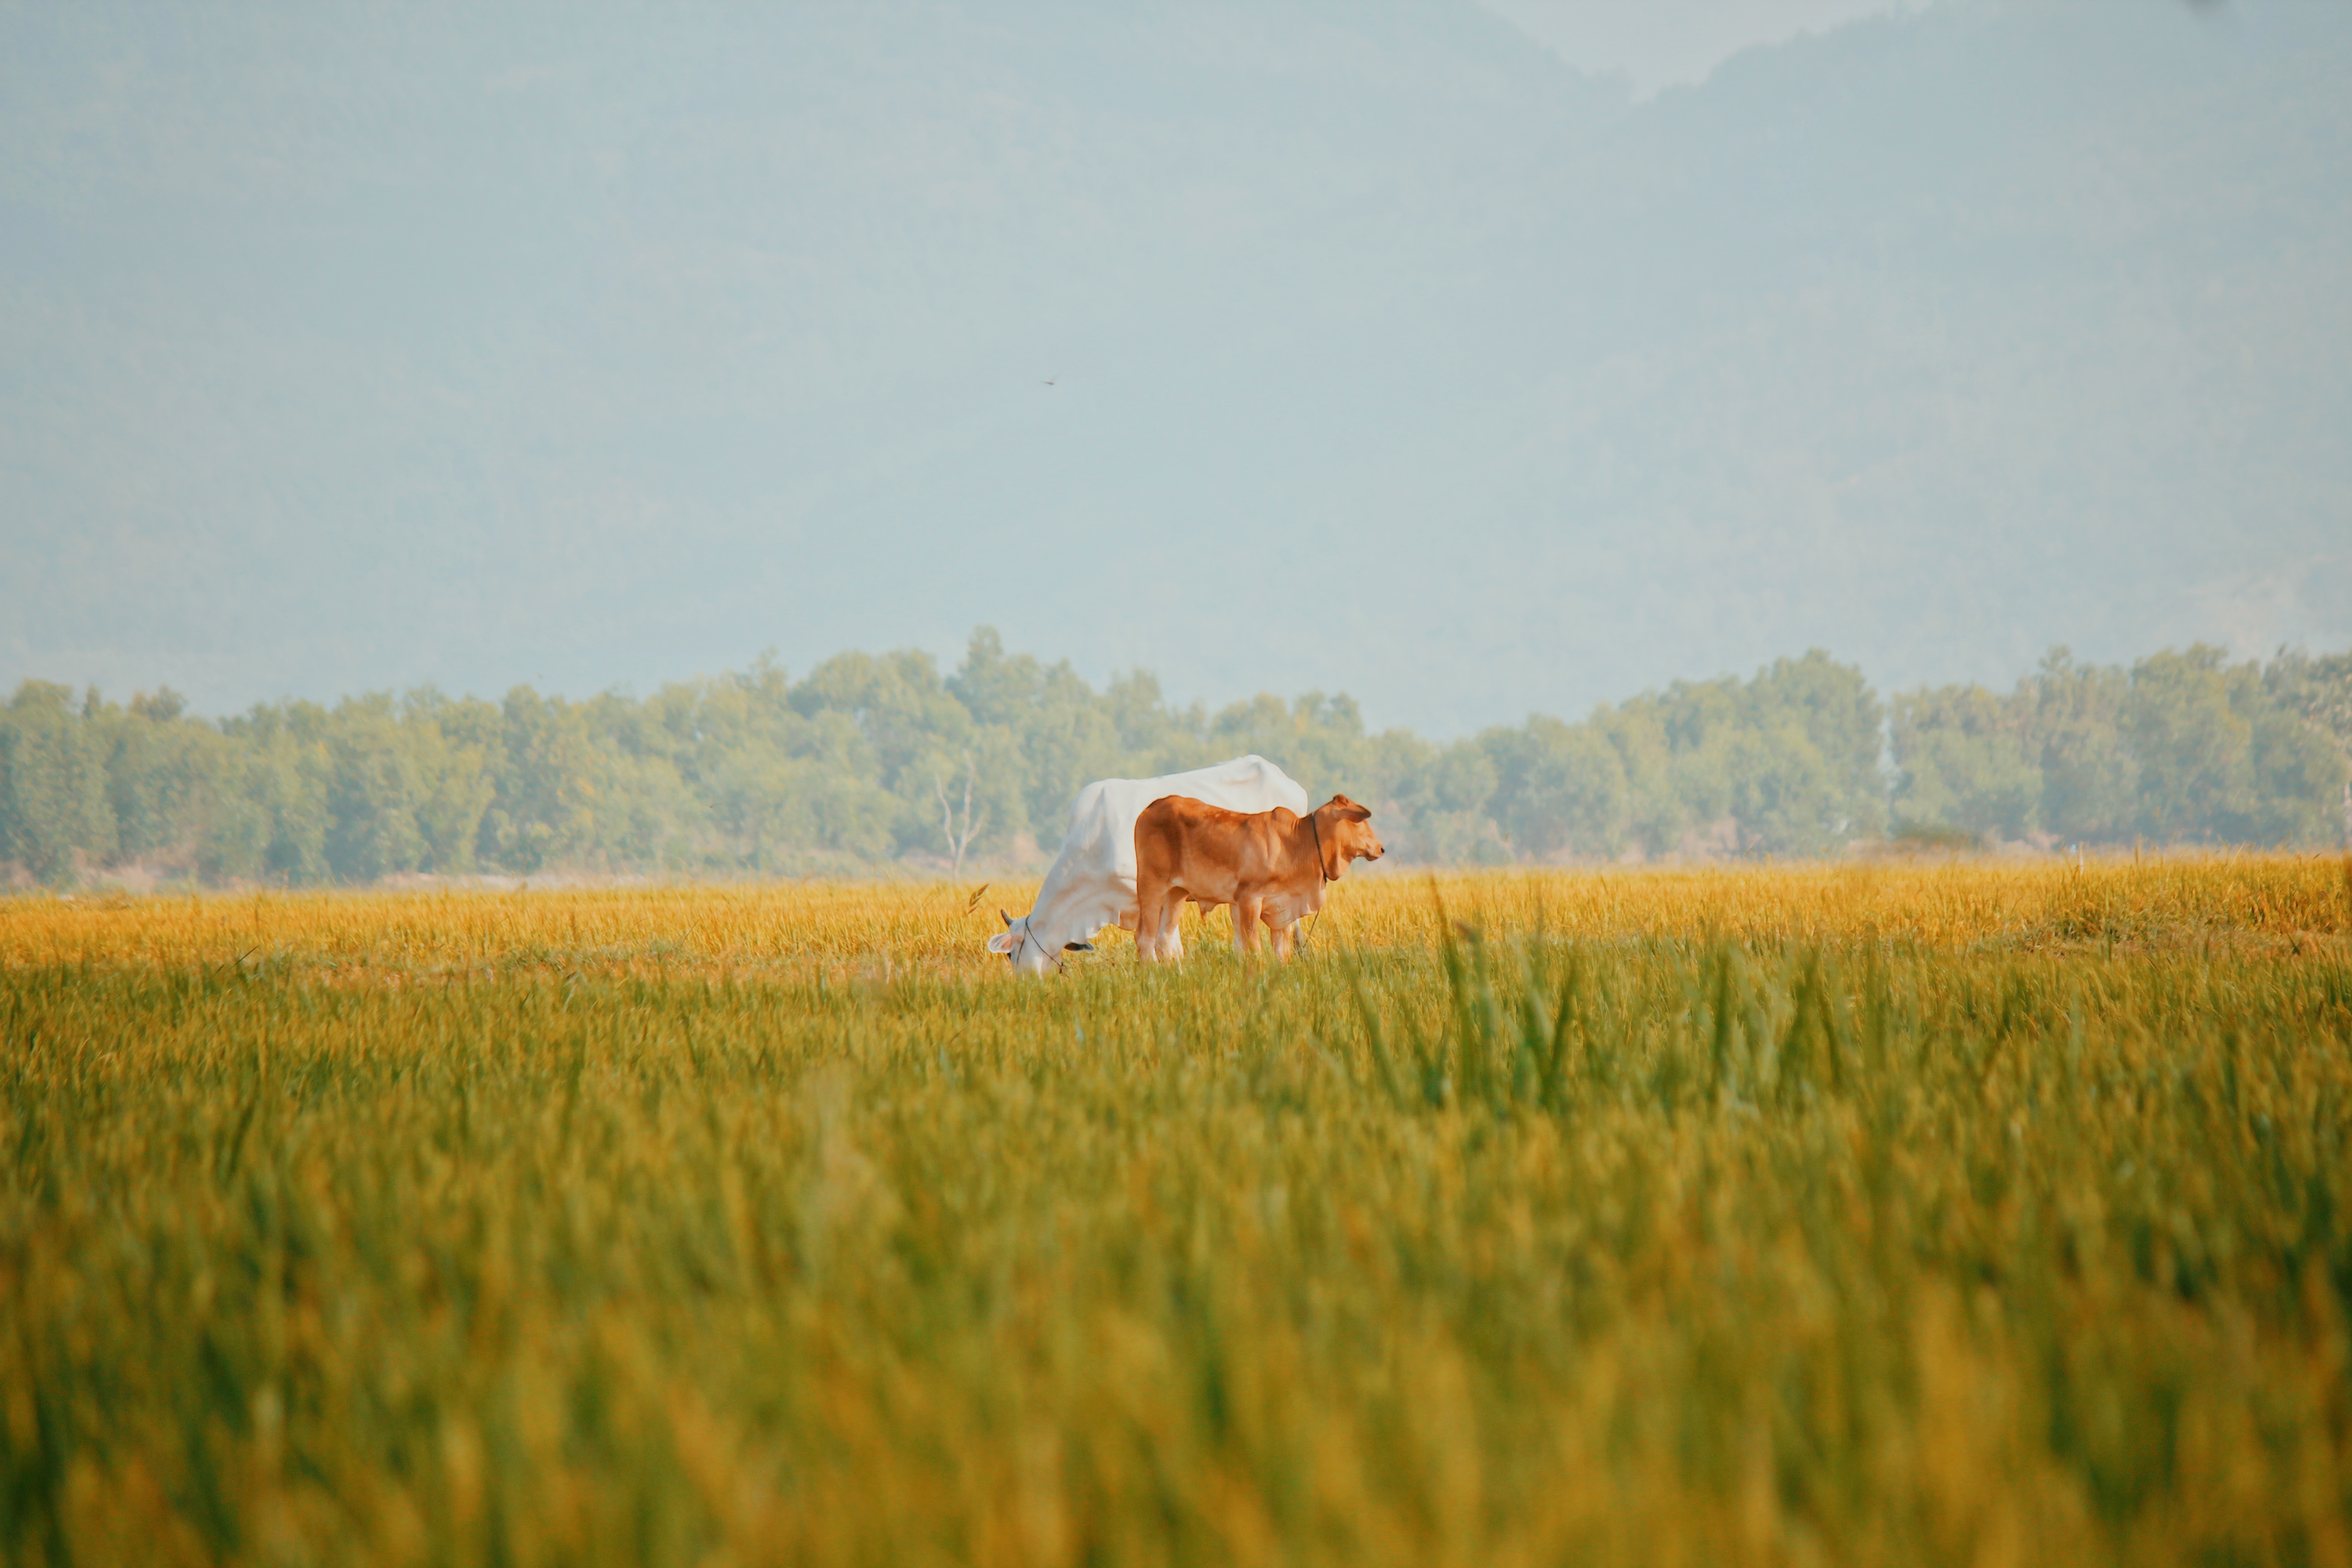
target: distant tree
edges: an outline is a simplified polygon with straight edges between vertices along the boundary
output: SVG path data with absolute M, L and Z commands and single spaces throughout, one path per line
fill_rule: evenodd
M 2252 809 L 2234 841 L 2267 845 L 2322 845 L 2333 842 L 2352 843 L 2352 790 L 2348 790 L 2347 757 L 2327 738 L 2294 714 L 2266 704 L 2250 718 L 2250 751 L 2255 794 Z
M 959 875 L 971 855 L 1009 850 L 1024 831 L 1051 847 L 1079 784 L 1096 776 L 1148 776 L 1253 751 L 1275 760 L 1318 796 L 1343 791 L 1372 804 L 1398 861 L 1474 864 L 1673 850 L 1692 841 L 1765 854 L 1829 854 L 1895 821 L 2011 838 L 2039 830 L 2080 840 L 2312 845 L 2346 836 L 2352 798 L 2352 654 L 2232 665 L 2208 647 L 2155 654 L 2127 669 L 2079 664 L 2058 647 L 2006 698 L 1969 686 L 1903 693 L 1891 705 L 1894 776 L 1880 771 L 1880 705 L 1859 672 L 1816 651 L 1736 678 L 1677 683 L 1570 722 L 1543 715 L 1441 746 L 1400 730 L 1371 735 L 1345 695 L 1256 696 L 1217 711 L 1169 706 L 1149 675 L 1127 674 L 1098 693 L 1068 667 L 1013 655 L 983 626 L 951 677 L 921 653 L 839 655 L 796 685 L 765 656 L 741 673 L 572 701 L 518 687 L 498 704 L 431 691 L 261 705 L 218 724 L 190 718 L 168 689 L 118 704 L 29 681 L 0 712 L 0 861 L 53 884 L 135 861 L 220 880 L 365 881 L 404 871 L 850 872 L 902 855 L 942 855 Z
M 94 688 L 77 710 L 69 689 L 38 680 L 21 683 L 0 720 L 0 858 L 16 861 L 40 880 L 56 885 L 72 884 L 84 863 L 98 861 L 115 853 L 117 839 L 100 736 L 90 721 L 101 705 Z
M 1463 741 L 1440 748 L 1405 731 L 1391 731 L 1370 740 L 1375 809 L 1381 814 L 1382 836 L 1389 856 L 1401 864 L 1502 864 L 1515 858 L 1490 810 L 1498 782 L 1493 760 L 1479 741 Z
M 1299 781 L 1316 804 L 1334 794 L 1372 794 L 1373 755 L 1357 704 L 1348 696 L 1309 692 L 1287 703 L 1267 693 L 1218 710 L 1208 728 L 1209 752 L 1216 759 L 1250 752 L 1264 755 Z
M 1780 659 L 1760 671 L 1746 690 L 1751 729 L 1759 735 L 1783 734 L 1792 725 L 1826 771 L 1827 789 L 1798 809 L 1791 803 L 1773 808 L 1793 831 L 1817 849 L 1881 832 L 1886 817 L 1886 780 L 1881 769 L 1883 709 L 1859 668 L 1836 662 L 1817 647 L 1797 659 Z M 1792 739 L 1778 746 L 1797 764 L 1798 753 Z M 1793 826 L 1801 817 L 1809 825 L 1801 829 Z
M 363 882 L 418 868 L 426 849 L 415 818 L 422 788 L 414 753 L 404 736 L 388 693 L 347 700 L 333 711 L 327 731 L 329 820 L 324 847 L 329 868 L 338 879 Z
M 256 747 L 237 745 L 232 741 L 218 773 L 195 843 L 196 869 L 208 881 L 258 880 L 268 875 L 276 824 L 262 778 L 266 766 Z
M 2123 714 L 2129 690 L 2128 677 L 2117 668 L 2080 665 L 2063 645 L 2047 653 L 2037 673 L 2021 684 L 2014 701 L 2025 755 L 2037 765 L 2042 777 L 2041 816 L 2045 829 L 2068 841 L 2108 842 L 2130 836 L 2137 809 L 2138 767 L 2123 734 Z
M 972 788 L 977 770 L 971 752 L 965 752 L 960 803 L 950 796 L 946 774 L 934 773 L 934 792 L 940 806 L 944 846 L 950 860 L 950 876 L 961 879 L 963 864 L 976 830 Z
M 1158 679 L 1147 672 L 1134 671 L 1112 679 L 1104 700 L 1121 749 L 1123 776 L 1149 777 L 1202 765 L 1211 761 L 1207 711 L 1197 702 L 1186 709 L 1178 710 L 1165 703 Z
M 1955 827 L 1981 837 L 2021 838 L 2039 826 L 2042 775 L 2026 752 L 2021 721 L 2014 708 L 1980 687 L 1966 686 L 1921 690 L 1895 697 L 1891 706 L 1891 737 L 1897 772 L 1894 805 L 1895 819 L 1905 827 Z
M 1638 700 L 1621 708 L 1601 707 L 1588 722 L 1612 746 L 1625 782 L 1624 826 L 1629 838 L 1651 854 L 1673 850 L 1693 820 L 1688 804 L 1676 786 L 1675 758 L 1656 702 Z
M 2149 837 L 2168 842 L 2241 841 L 2252 825 L 2256 784 L 2252 753 L 2252 725 L 2238 686 L 2251 686 L 2251 670 L 2233 671 L 2225 667 L 2223 650 L 2200 643 L 2182 652 L 2166 650 L 2135 664 L 2122 716 L 2122 731 L 2137 763 L 2140 786 L 2137 829 Z
M 517 687 L 503 700 L 494 796 L 478 840 L 482 858 L 522 874 L 562 866 L 591 845 L 594 826 L 588 805 L 594 792 L 595 744 L 583 713 L 560 698 L 543 698 L 527 687 Z
M 1729 735 L 1723 759 L 1731 795 L 1731 815 L 1739 826 L 1739 845 L 1743 852 L 1782 856 L 1816 856 L 1832 853 L 1868 829 L 1858 820 L 1841 768 L 1823 753 L 1796 721 L 1785 717 L 1771 726 L 1744 727 Z
M 1742 692 L 1736 679 L 1724 678 L 1702 682 L 1675 681 L 1661 693 L 1646 693 L 1627 703 L 1623 710 L 1638 722 L 1653 723 L 1666 739 L 1675 817 L 1688 826 L 1711 826 L 1730 816 L 1733 807 L 1732 753 L 1743 720 Z
M 1625 832 L 1654 852 L 1671 848 L 1685 832 L 1731 820 L 1742 847 L 1762 853 L 1820 854 L 1881 829 L 1886 812 L 1885 782 L 1879 769 L 1881 709 L 1861 672 L 1815 649 L 1799 659 L 1776 661 L 1746 683 L 1729 677 L 1701 682 L 1681 681 L 1595 714 L 1589 726 L 1607 739 L 1624 780 Z
M 1606 737 L 1591 725 L 1572 725 L 1538 714 L 1520 729 L 1489 731 L 1480 741 L 1496 776 L 1489 810 L 1507 840 L 1525 858 L 1542 859 L 1566 852 L 1591 856 L 1614 854 L 1625 832 L 1629 792 L 1622 760 Z
M 927 773 L 953 774 L 964 752 L 981 752 L 982 815 L 1003 825 L 1005 837 L 1026 826 L 1042 840 L 1059 839 L 1074 796 L 1089 780 L 1119 774 L 1129 760 L 1113 703 L 1094 692 L 1066 661 L 1048 667 L 1030 656 L 1007 656 L 993 627 L 975 630 L 961 665 L 945 685 L 981 733 L 961 742 L 943 735 Z
M 321 882 L 332 876 L 326 847 L 331 829 L 329 714 L 315 703 L 299 701 L 258 706 L 223 726 L 237 749 L 238 758 L 225 786 L 247 808 L 217 812 L 200 858 L 222 865 L 241 855 L 250 837 L 259 838 L 261 853 L 248 873 L 296 886 Z
M 116 855 L 124 860 L 186 861 L 191 857 L 224 760 L 222 738 L 214 727 L 183 718 L 184 700 L 167 688 L 134 696 L 126 707 L 101 706 L 89 720 L 105 758 L 108 795 L 116 824 Z
M 2345 847 L 2352 849 L 2352 651 L 2315 658 L 2298 650 L 2283 649 L 2263 673 L 2264 687 L 2277 710 L 2296 718 L 2307 731 L 2322 739 L 2336 759 L 2333 768 L 2307 777 L 2308 786 L 2337 807 L 2334 831 Z M 2266 748 L 2261 741 L 2266 776 L 2283 777 L 2277 763 L 2288 752 L 2273 736 Z M 2302 773 L 2312 759 L 2299 748 L 2293 749 L 2292 772 Z M 2331 790 L 2327 775 L 2332 773 L 2337 782 Z
M 898 852 L 922 847 L 931 842 L 932 822 L 929 781 L 933 763 L 943 749 L 952 753 L 980 742 L 972 714 L 943 681 L 931 657 L 913 649 L 877 656 L 855 652 L 837 655 L 820 665 L 792 691 L 792 706 L 804 716 L 835 713 L 852 721 L 870 748 L 883 786 L 897 802 L 892 826 L 893 847 Z
M 497 709 L 478 700 L 452 700 L 429 689 L 406 696 L 399 711 L 399 731 L 411 763 L 413 814 L 422 868 L 444 875 L 472 872 L 478 865 L 481 826 L 497 792 L 489 758 L 497 735 Z

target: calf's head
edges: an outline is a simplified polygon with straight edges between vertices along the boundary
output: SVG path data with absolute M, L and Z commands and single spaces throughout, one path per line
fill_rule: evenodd
M 1378 860 L 1384 853 L 1384 847 L 1370 823 L 1370 809 L 1341 795 L 1336 795 L 1314 814 L 1326 858 L 1326 873 L 1334 879 L 1344 876 L 1353 859 Z

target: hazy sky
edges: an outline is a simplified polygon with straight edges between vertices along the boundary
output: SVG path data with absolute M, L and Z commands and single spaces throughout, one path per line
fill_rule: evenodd
M 2109 661 L 2203 637 L 2246 655 L 2352 641 L 2352 9 L 2339 0 L 1948 0 L 1839 24 L 1860 6 L 1684 0 L 1603 7 L 1535 0 L 892 0 L 711 7 L 91 2 L 0 14 L 0 691 L 26 678 L 186 691 L 200 711 L 420 684 L 495 695 L 521 681 L 575 694 L 739 668 L 770 647 L 795 677 L 840 649 L 922 647 L 953 663 L 976 624 L 1096 679 L 1140 666 L 1181 700 L 1346 689 L 1371 718 L 1444 736 L 1825 648 L 1890 690 L 1928 681 L 2011 682 L 2054 643 Z
M 1822 30 L 1864 16 L 1896 9 L 1905 0 L 1483 0 L 1484 4 L 1582 69 L 1626 74 L 1642 97 L 1666 87 L 1699 81 L 1719 61 L 1746 47 L 1782 42 L 1802 32 Z

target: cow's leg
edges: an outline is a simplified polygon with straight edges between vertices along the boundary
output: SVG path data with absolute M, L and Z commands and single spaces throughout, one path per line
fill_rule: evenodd
M 1189 895 L 1184 901 L 1171 906 L 1168 918 L 1168 926 L 1175 950 L 1181 955 L 1185 950 L 1185 940 L 1182 933 L 1181 921 L 1187 908 L 1192 910 L 1201 924 L 1201 934 L 1205 942 L 1208 934 L 1207 921 L 1217 906 L 1212 901 L 1202 900 L 1194 895 Z
M 1156 902 L 1150 905 L 1139 904 L 1137 933 L 1139 952 L 1155 962 L 1181 962 L 1184 954 L 1180 921 L 1188 896 L 1182 888 L 1171 882 L 1155 887 Z
M 1142 962 L 1157 962 L 1161 908 L 1167 900 L 1167 890 L 1150 878 L 1139 878 L 1135 933 L 1138 956 Z
M 1288 925 L 1275 925 L 1270 922 L 1268 928 L 1271 933 L 1271 944 L 1275 957 L 1281 962 L 1287 963 L 1291 955 L 1292 944 L 1292 928 Z
M 1255 953 L 1257 946 L 1257 928 L 1262 918 L 1263 900 L 1256 895 L 1241 895 L 1236 897 L 1232 906 L 1236 950 L 1246 955 Z
M 1184 956 L 1184 946 L 1181 926 L 1181 916 L 1187 900 L 1180 895 L 1172 895 L 1163 901 L 1159 922 L 1158 950 L 1163 961 L 1181 963 Z

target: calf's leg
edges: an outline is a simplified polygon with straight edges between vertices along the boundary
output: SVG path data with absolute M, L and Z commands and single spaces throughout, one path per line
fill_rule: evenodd
M 1156 962 L 1159 954 L 1162 907 L 1167 900 L 1165 887 L 1148 872 L 1139 875 L 1136 928 L 1136 946 L 1139 959 L 1144 962 Z
M 1172 890 L 1162 903 L 1158 937 L 1158 952 L 1163 961 L 1181 963 L 1184 955 L 1184 946 L 1181 926 L 1181 916 L 1186 901 L 1180 891 Z

